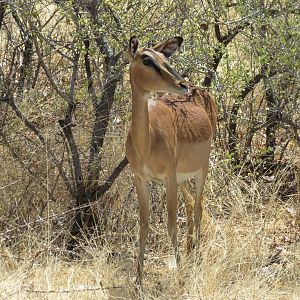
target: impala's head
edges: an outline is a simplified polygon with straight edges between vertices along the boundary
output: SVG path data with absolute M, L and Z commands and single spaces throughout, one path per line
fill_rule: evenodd
M 188 88 L 182 77 L 171 67 L 167 60 L 180 46 L 183 40 L 182 37 L 176 37 L 169 39 L 165 42 L 154 46 L 151 48 L 139 48 L 139 40 L 135 37 L 131 37 L 129 41 L 128 53 L 128 57 L 130 61 L 130 75 L 131 83 L 145 91 L 160 92 L 170 92 L 182 94 L 188 93 Z

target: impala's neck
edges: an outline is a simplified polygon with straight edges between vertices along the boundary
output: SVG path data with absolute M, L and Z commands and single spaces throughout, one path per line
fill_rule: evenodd
M 139 155 L 143 157 L 147 155 L 150 149 L 150 140 L 149 121 L 148 104 L 148 100 L 149 92 L 142 89 L 131 79 L 132 99 L 132 125 L 131 123 L 132 141 L 135 149 L 139 154 Z

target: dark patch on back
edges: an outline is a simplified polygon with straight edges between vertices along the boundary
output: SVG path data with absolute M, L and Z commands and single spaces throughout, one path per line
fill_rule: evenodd
M 182 115 L 185 115 L 184 111 L 186 104 L 190 104 L 202 107 L 206 112 L 210 120 L 212 127 L 214 131 L 216 130 L 217 118 L 217 108 L 213 98 L 209 93 L 204 90 L 197 87 L 189 83 L 189 93 L 190 94 L 186 95 L 166 94 L 159 96 L 157 100 L 163 101 L 168 107 L 175 111 L 179 109 Z

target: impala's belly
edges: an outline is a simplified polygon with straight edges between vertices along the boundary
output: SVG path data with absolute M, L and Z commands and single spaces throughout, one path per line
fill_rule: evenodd
M 141 177 L 145 179 L 153 181 L 164 182 L 166 179 L 167 175 L 163 173 L 153 173 L 151 169 L 146 165 L 144 165 L 142 174 L 140 174 Z M 181 183 L 185 181 L 190 178 L 192 178 L 200 171 L 198 170 L 194 172 L 184 173 L 180 172 L 176 172 L 177 183 Z
M 156 173 L 155 175 L 147 165 L 144 165 L 142 174 L 139 175 L 143 178 L 143 179 L 160 182 L 164 182 L 166 179 L 167 175 L 162 173 Z M 200 169 L 194 172 L 184 173 L 180 172 L 176 172 L 177 183 L 179 184 L 187 180 L 188 179 L 192 178 L 202 169 Z
M 177 181 L 178 185 L 179 184 L 187 180 L 188 179 L 193 178 L 199 171 L 198 169 L 196 172 L 186 173 L 176 173 Z
M 207 167 L 211 144 L 211 138 L 203 141 L 195 142 L 191 142 L 185 139 L 178 138 L 173 140 L 164 135 L 164 130 L 152 138 L 153 144 L 148 155 L 142 155 L 145 153 L 138 153 L 133 145 L 131 133 L 129 133 L 126 144 L 126 154 L 131 168 L 136 175 L 146 180 L 163 181 L 174 171 L 176 172 L 177 182 L 180 183 L 195 176 L 202 168 Z
M 188 174 L 194 174 L 190 177 L 193 177 L 198 170 L 201 169 L 207 165 L 209 157 L 211 146 L 211 139 L 209 139 L 200 143 L 196 143 L 192 144 L 182 142 L 178 143 L 177 152 L 177 173 Z
M 145 164 L 144 163 L 142 170 L 141 178 L 142 176 L 145 179 L 153 181 L 165 181 L 166 175 L 163 173 L 158 173 L 153 171 L 150 167 Z
M 210 139 L 204 142 L 192 144 L 180 143 L 177 148 L 176 167 L 176 174 L 177 182 L 181 183 L 190 178 L 192 178 L 204 168 L 207 167 L 211 144 L 211 140 Z M 147 161 L 142 163 L 142 168 L 137 171 L 138 175 L 145 179 L 149 180 L 160 181 L 165 181 L 169 173 L 172 161 L 167 161 L 154 151 Z

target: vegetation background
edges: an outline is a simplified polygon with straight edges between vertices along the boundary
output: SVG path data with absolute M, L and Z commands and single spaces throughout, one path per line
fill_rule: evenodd
M 149 299 L 300 299 L 300 209 L 299 205 L 300 167 L 299 153 L 300 105 L 300 2 L 283 0 L 190 0 L 148 1 L 60 0 L 0 1 L 0 299 L 131 299 L 136 297 L 134 284 L 135 260 L 138 244 L 138 207 L 131 173 L 124 155 L 124 141 L 130 120 L 131 106 L 126 47 L 130 36 L 137 35 L 142 44 L 149 46 L 173 36 L 183 35 L 184 42 L 180 52 L 170 61 L 186 79 L 214 94 L 219 109 L 218 128 L 210 161 L 210 171 L 206 186 L 207 208 L 212 221 L 204 226 L 201 249 L 190 258 L 185 258 L 181 270 L 173 270 L 172 251 L 165 228 L 164 189 L 160 184 L 151 184 L 151 232 L 147 248 L 143 297 Z M 185 213 L 180 201 L 179 220 L 181 253 L 185 252 Z

